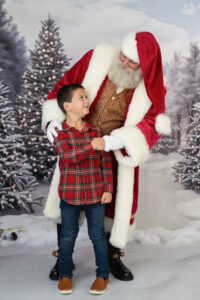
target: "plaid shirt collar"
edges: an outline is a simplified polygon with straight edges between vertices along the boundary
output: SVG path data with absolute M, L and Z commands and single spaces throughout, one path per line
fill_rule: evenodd
M 83 129 L 82 128 L 81 132 L 86 132 L 90 130 L 96 130 L 96 127 L 90 124 L 88 121 L 84 120 L 85 121 L 85 125 Z M 63 131 L 79 131 L 74 127 L 70 127 L 66 122 L 66 120 L 64 120 L 62 124 Z

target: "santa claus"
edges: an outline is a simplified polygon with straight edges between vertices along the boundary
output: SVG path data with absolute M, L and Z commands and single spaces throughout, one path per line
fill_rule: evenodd
M 148 159 L 150 149 L 158 140 L 162 134 L 170 134 L 170 120 L 163 114 L 165 109 L 165 89 L 163 81 L 163 75 L 160 48 L 154 36 L 148 32 L 130 32 L 122 41 L 120 46 L 104 44 L 99 44 L 95 49 L 88 52 L 69 70 L 65 74 L 50 93 L 43 106 L 42 125 L 51 142 L 56 134 L 55 127 L 61 128 L 61 122 L 66 118 L 58 106 L 56 99 L 58 90 L 64 85 L 74 83 L 79 83 L 83 85 L 87 93 L 91 103 L 90 113 L 87 117 L 90 122 L 100 127 L 104 135 L 105 151 L 113 150 L 114 195 L 111 204 L 106 205 L 105 227 L 108 241 L 110 270 L 113 276 L 121 280 L 133 280 L 133 274 L 122 262 L 120 258 L 123 254 L 121 250 L 131 238 L 135 225 L 135 216 L 138 204 L 139 166 Z M 58 186 L 60 177 L 58 164 L 54 174 L 44 212 L 46 216 L 58 221 L 60 216 L 59 205 Z M 58 279 L 58 268 L 57 263 L 50 272 L 50 279 Z M 58 238 L 59 236 L 59 226 L 58 224 Z

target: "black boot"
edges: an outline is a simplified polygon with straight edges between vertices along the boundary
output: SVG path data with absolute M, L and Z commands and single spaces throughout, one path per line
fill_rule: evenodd
M 118 279 L 124 281 L 130 281 L 134 279 L 134 277 L 132 273 L 122 262 L 120 258 L 122 256 L 124 256 L 124 252 L 121 252 L 119 248 L 115 247 L 109 243 L 110 233 L 106 233 L 106 237 L 108 242 L 108 254 L 110 270 L 113 276 Z
M 56 263 L 50 271 L 49 275 L 49 279 L 54 280 L 58 280 L 59 278 L 59 274 L 58 263 L 58 259 L 57 257 Z
M 49 275 L 49 279 L 53 280 L 57 280 L 59 279 L 59 275 L 58 262 L 59 250 L 52 252 L 53 256 L 55 256 L 57 259 L 55 264 L 51 270 L 50 271 Z M 58 245 L 59 247 L 59 243 L 61 232 L 61 224 L 57 224 L 57 239 Z
M 55 251 L 53 251 L 52 254 L 54 256 L 57 258 L 56 262 L 52 269 L 50 271 L 49 275 L 49 279 L 54 280 L 58 280 L 59 278 L 59 271 L 58 264 L 59 250 Z M 61 231 L 61 224 L 57 224 L 57 233 L 58 245 L 59 247 L 59 243 Z M 75 268 L 75 266 L 73 262 L 73 271 Z

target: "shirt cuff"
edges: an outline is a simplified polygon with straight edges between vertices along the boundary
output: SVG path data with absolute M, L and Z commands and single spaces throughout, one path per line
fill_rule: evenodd
M 93 153 L 95 151 L 92 146 L 91 142 L 90 142 L 84 146 L 84 150 L 88 153 Z
M 113 193 L 113 185 L 111 184 L 104 184 L 104 192 L 108 192 Z

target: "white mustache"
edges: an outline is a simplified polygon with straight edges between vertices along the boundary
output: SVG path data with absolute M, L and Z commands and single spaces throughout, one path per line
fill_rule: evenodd
M 120 60 L 117 56 L 115 60 L 114 60 L 112 65 L 109 71 L 108 76 L 111 81 L 119 87 L 123 88 L 124 89 L 132 89 L 136 87 L 138 83 L 142 78 L 142 72 L 140 67 L 139 69 L 134 71 L 129 68 L 123 68 Z

